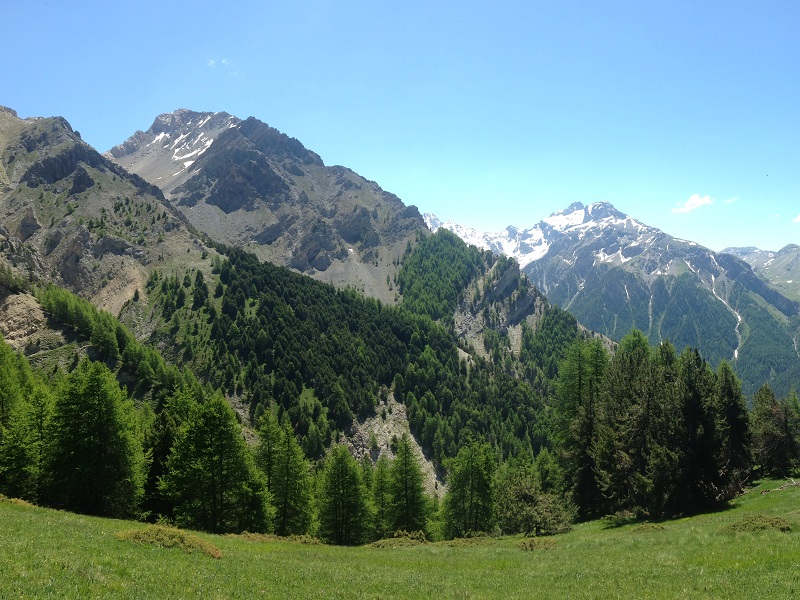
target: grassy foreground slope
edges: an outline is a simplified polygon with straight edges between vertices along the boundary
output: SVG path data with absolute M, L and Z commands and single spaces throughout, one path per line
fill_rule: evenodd
M 635 524 L 616 527 L 604 520 L 583 524 L 566 535 L 538 539 L 539 547 L 524 552 L 519 538 L 477 540 L 398 547 L 343 548 L 283 541 L 253 541 L 239 537 L 196 534 L 221 549 L 222 558 L 118 540 L 114 533 L 143 525 L 0 502 L 0 597 L 108 597 L 155 598 L 174 597 L 235 598 L 274 597 L 387 598 L 533 598 L 784 598 L 800 592 L 800 487 L 761 494 L 764 489 L 776 488 L 780 483 L 771 480 L 733 502 L 730 510 L 657 524 Z M 789 522 L 793 530 L 787 534 L 774 528 L 758 530 L 756 525 L 779 518 Z

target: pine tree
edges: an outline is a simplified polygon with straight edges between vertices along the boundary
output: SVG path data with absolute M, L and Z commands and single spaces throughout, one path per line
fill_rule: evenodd
M 367 509 L 366 496 L 361 479 L 358 465 L 346 447 L 338 444 L 330 452 L 325 460 L 319 495 L 319 533 L 324 540 L 337 545 L 356 545 L 363 542 L 367 533 Z
M 83 359 L 58 391 L 47 430 L 47 446 L 45 457 L 46 500 L 53 506 L 86 514 L 121 517 L 134 515 L 142 496 L 144 473 L 144 462 L 141 444 L 134 435 L 133 406 L 120 389 L 113 375 L 104 364 Z
M 167 471 L 160 484 L 161 491 L 173 502 L 178 523 L 183 526 L 198 528 L 217 533 L 246 531 L 263 532 L 270 530 L 272 523 L 272 509 L 262 476 L 256 469 L 252 456 L 244 440 L 234 412 L 219 394 L 200 405 L 195 406 L 180 431 L 167 463 Z
M 393 530 L 401 530 L 410 532 L 419 531 L 425 531 L 426 519 L 426 501 L 423 488 L 423 478 L 418 459 L 414 454 L 408 434 L 403 434 L 397 445 L 396 456 L 391 466 L 389 484 L 390 497 L 389 520 Z

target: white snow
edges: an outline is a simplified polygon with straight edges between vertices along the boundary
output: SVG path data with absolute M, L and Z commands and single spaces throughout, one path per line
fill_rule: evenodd
M 161 132 L 148 144 L 146 145 L 149 146 L 153 144 L 156 143 L 165 138 L 169 138 L 169 135 L 165 132 Z
M 543 221 L 555 229 L 561 231 L 573 226 L 579 225 L 583 223 L 586 215 L 585 209 L 580 209 L 567 214 L 555 213 Z
M 186 134 L 181 134 L 173 143 L 171 147 L 171 148 L 175 148 L 181 141 L 187 137 L 188 137 L 189 133 L 184 133 Z

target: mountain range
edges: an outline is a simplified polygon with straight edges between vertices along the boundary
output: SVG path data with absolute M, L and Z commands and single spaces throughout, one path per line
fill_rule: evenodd
M 607 203 L 573 204 L 527 229 L 512 227 L 491 235 L 425 215 L 344 166 L 326 166 L 320 157 L 298 141 L 252 117 L 244 120 L 223 112 L 178 111 L 159 115 L 147 131 L 139 131 L 101 156 L 61 117 L 21 119 L 9 108 L 0 110 L 0 244 L 3 257 L 21 272 L 65 286 L 115 314 L 138 292 L 145 293 L 145 281 L 156 267 L 179 273 L 198 268 L 211 275 L 209 256 L 221 245 L 243 248 L 268 261 L 342 287 L 347 286 L 391 304 L 400 300 L 396 276 L 403 260 L 417 242 L 439 228 L 448 229 L 468 243 L 517 260 L 523 274 L 552 302 L 572 312 L 584 327 L 618 340 L 634 327 L 644 331 L 653 344 L 668 339 L 677 347 L 696 346 L 713 365 L 722 359 L 732 360 L 748 394 L 767 381 L 784 394 L 800 379 L 798 344 L 800 333 L 800 247 L 791 245 L 775 253 L 744 247 L 715 252 L 642 223 Z
M 724 358 L 733 362 L 748 394 L 766 380 L 784 393 L 799 379 L 800 359 L 797 347 L 800 330 L 800 306 L 787 290 L 793 275 L 781 289 L 764 278 L 770 268 L 776 271 L 797 268 L 797 247 L 790 246 L 778 253 L 761 253 L 755 250 L 716 253 L 691 241 L 679 239 L 624 214 L 605 201 L 585 206 L 579 202 L 555 213 L 530 228 L 509 227 L 500 233 L 484 233 L 426 214 L 425 219 L 430 229 L 446 228 L 471 244 L 516 259 L 535 286 L 547 296 L 548 300 L 572 312 L 583 325 L 618 340 L 634 327 L 644 332 L 653 343 L 669 339 L 676 347 L 695 346 L 714 364 Z

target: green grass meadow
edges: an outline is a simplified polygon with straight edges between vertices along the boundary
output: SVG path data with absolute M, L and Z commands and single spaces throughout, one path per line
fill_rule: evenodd
M 219 560 L 205 554 L 118 539 L 117 533 L 146 525 L 84 516 L 0 501 L 0 598 L 183 598 L 691 598 L 789 598 L 800 594 L 800 487 L 761 494 L 761 490 L 779 487 L 782 482 L 769 481 L 745 494 L 724 511 L 655 524 L 618 525 L 604 520 L 579 525 L 570 533 L 540 540 L 532 550 L 522 550 L 522 538 L 463 540 L 411 546 L 343 548 L 272 540 L 262 541 L 233 536 L 195 535 L 222 550 Z M 789 523 L 792 532 L 781 532 L 774 523 Z

